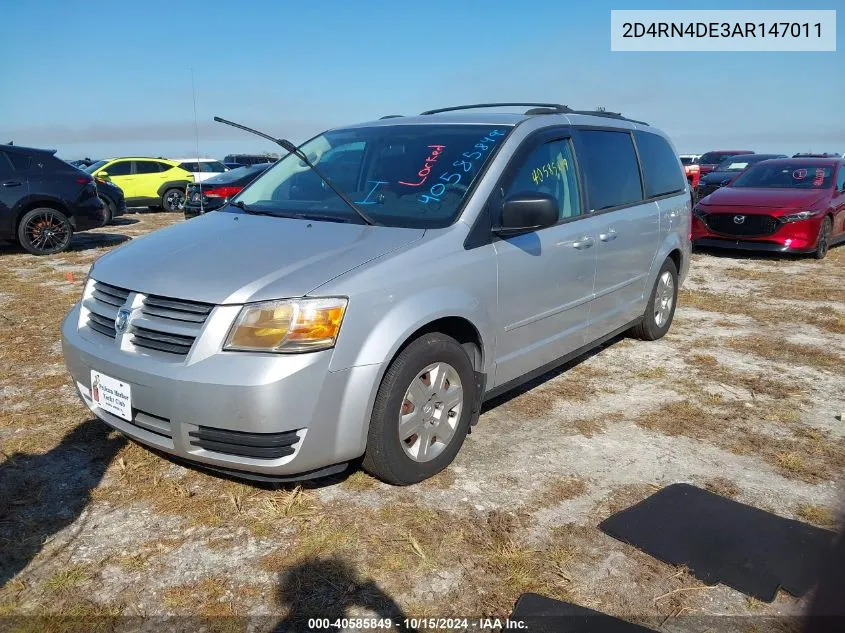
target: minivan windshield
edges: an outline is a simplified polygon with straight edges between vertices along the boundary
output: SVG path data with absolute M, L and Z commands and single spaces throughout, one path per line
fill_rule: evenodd
M 762 163 L 755 165 L 734 180 L 731 186 L 745 188 L 778 188 L 801 189 L 825 189 L 831 187 L 833 168 L 829 165 L 810 165 L 798 163 L 785 163 L 779 162 L 774 164 Z
M 302 145 L 300 150 L 343 192 L 378 224 L 395 227 L 424 228 L 443 228 L 454 221 L 469 190 L 510 130 L 512 126 L 445 124 L 403 125 L 399 124 L 334 130 L 320 135 Z M 302 161 L 291 154 L 279 161 L 235 198 L 245 211 L 270 215 L 324 218 L 353 222 L 363 221 Z M 228 206 L 228 212 L 242 212 L 239 208 Z

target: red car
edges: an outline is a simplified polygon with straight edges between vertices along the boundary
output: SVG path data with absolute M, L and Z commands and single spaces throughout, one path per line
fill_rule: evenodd
M 699 165 L 700 176 L 704 176 L 712 171 L 726 159 L 734 155 L 749 154 L 753 154 L 755 151 L 747 150 L 719 150 L 707 152 L 700 157 L 698 161 Z
M 728 185 L 701 199 L 694 209 L 692 225 L 692 242 L 696 246 L 787 252 L 813 253 L 818 260 L 825 256 L 830 246 L 845 240 L 845 159 L 768 159 L 751 166 Z
M 700 177 L 700 168 L 698 163 L 700 156 L 692 154 L 681 154 L 680 158 L 686 176 L 692 190 L 696 189 L 698 185 Z

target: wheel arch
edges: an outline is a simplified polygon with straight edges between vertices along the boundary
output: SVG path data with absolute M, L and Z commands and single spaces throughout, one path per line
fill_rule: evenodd
M 173 181 L 168 181 L 160 185 L 157 191 L 157 196 L 162 197 L 167 190 L 175 188 L 181 189 L 185 189 L 190 182 L 186 180 L 177 180 Z
M 37 208 L 50 208 L 63 214 L 68 220 L 74 229 L 76 228 L 74 219 L 67 206 L 61 201 L 57 199 L 48 199 L 38 198 L 40 199 L 29 200 L 22 204 L 16 213 L 12 230 L 12 234 L 16 236 L 22 219 L 25 214 L 30 211 Z

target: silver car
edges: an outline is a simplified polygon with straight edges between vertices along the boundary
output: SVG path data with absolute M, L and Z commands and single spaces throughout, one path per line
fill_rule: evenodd
M 81 299 L 61 326 L 65 360 L 82 400 L 102 421 L 147 446 L 210 469 L 249 478 L 291 480 L 333 474 L 361 456 L 365 470 L 392 484 L 412 484 L 438 473 L 454 459 L 485 401 L 625 331 L 648 341 L 662 337 L 671 326 L 678 290 L 690 262 L 690 193 L 678 156 L 666 136 L 651 126 L 609 112 L 585 112 L 548 104 L 534 104 L 522 115 L 483 104 L 390 118 L 321 133 L 281 160 L 217 212 L 146 235 L 111 251 L 93 265 Z

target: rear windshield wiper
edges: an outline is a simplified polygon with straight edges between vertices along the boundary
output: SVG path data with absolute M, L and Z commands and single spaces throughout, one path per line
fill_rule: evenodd
M 215 116 L 214 121 L 219 122 L 250 132 L 275 143 L 285 149 L 289 154 L 293 154 L 297 157 L 317 174 L 334 193 L 368 225 L 374 225 L 377 223 L 357 205 L 344 193 L 334 185 L 328 177 L 296 146 L 291 142 L 285 139 L 277 138 L 259 131 L 225 119 Z

